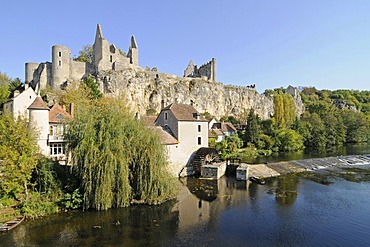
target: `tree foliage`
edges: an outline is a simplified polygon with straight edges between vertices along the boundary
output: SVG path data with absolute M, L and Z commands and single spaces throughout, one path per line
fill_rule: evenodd
M 79 51 L 79 56 L 73 60 L 77 61 L 82 62 L 92 63 L 93 55 L 93 47 L 90 45 L 85 45 L 81 51 Z
M 1 106 L 7 101 L 10 95 L 10 92 L 8 87 L 5 83 L 1 83 L 0 81 L 0 106 Z M 2 107 L 0 107 L 1 110 Z
M 274 95 L 274 117 L 278 125 L 283 128 L 290 128 L 294 121 L 296 117 L 296 108 L 292 96 L 286 93 L 279 93 Z
M 255 145 L 259 142 L 260 130 L 260 120 L 257 114 L 255 114 L 253 109 L 251 109 L 248 115 L 247 120 L 247 124 L 245 134 L 245 141 L 248 142 L 249 142 Z
M 23 201 L 27 200 L 32 172 L 37 164 L 36 154 L 38 149 L 34 132 L 28 128 L 28 125 L 25 119 L 18 118 L 16 121 L 9 114 L 2 114 L 0 117 L 0 168 L 2 172 L 0 171 L 2 183 L 0 185 L 0 192 L 4 193 L 13 197 L 18 200 Z
M 90 91 L 90 93 L 91 99 L 96 100 L 102 98 L 103 94 L 100 91 L 98 87 L 98 85 L 94 78 L 92 76 L 88 76 L 84 81 L 84 83 L 86 86 Z
M 70 125 L 66 135 L 69 145 L 69 149 L 72 153 L 72 162 L 81 181 L 81 192 L 83 196 L 83 205 L 84 209 L 92 208 L 103 210 L 109 208 L 126 206 L 135 201 L 150 203 L 166 200 L 173 195 L 175 189 L 172 178 L 166 169 L 167 164 L 164 147 L 160 143 L 159 137 L 150 129 L 145 127 L 127 112 L 121 100 L 112 100 L 103 99 L 94 104 L 81 106 L 77 108 L 75 120 Z

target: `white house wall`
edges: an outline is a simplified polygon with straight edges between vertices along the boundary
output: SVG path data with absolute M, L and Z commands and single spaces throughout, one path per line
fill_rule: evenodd
M 8 111 L 12 113 L 14 118 L 16 119 L 19 117 L 23 117 L 27 119 L 28 119 L 29 113 L 28 109 L 27 109 L 33 102 L 36 98 L 37 96 L 35 92 L 34 92 L 32 88 L 27 89 L 17 96 L 11 101 L 5 103 L 4 106 L 4 110 Z

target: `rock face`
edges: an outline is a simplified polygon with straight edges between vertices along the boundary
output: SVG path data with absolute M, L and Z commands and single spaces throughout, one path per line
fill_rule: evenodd
M 258 115 L 263 119 L 269 118 L 273 115 L 274 109 L 272 97 L 259 94 L 253 87 L 242 87 L 226 85 L 219 83 L 212 82 L 204 78 L 193 78 L 179 77 L 146 69 L 128 69 L 121 71 L 113 71 L 98 73 L 97 79 L 100 89 L 107 96 L 116 97 L 123 94 L 132 111 L 144 114 L 150 109 L 154 110 L 158 113 L 161 108 L 161 102 L 164 101 L 164 106 L 174 102 L 188 104 L 193 103 L 194 107 L 201 113 L 208 112 L 217 118 L 232 115 L 237 117 L 244 112 L 248 112 L 252 107 Z

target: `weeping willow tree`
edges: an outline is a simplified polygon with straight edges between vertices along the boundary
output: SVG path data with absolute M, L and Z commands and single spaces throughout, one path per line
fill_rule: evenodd
M 119 100 L 108 99 L 102 99 L 95 104 L 89 104 L 77 107 L 75 118 L 68 128 L 66 135 L 69 149 L 72 155 L 72 162 L 81 182 L 81 190 L 83 194 L 83 205 L 84 209 L 94 208 L 98 210 L 103 210 L 114 207 L 124 207 L 133 202 L 154 203 L 163 201 L 174 196 L 176 187 L 173 178 L 166 169 L 167 164 L 164 147 L 160 143 L 159 137 L 150 129 L 144 126 L 127 112 Z

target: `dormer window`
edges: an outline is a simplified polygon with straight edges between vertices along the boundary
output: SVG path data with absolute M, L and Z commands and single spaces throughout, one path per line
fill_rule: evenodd
M 200 114 L 196 112 L 197 113 L 193 113 L 193 118 L 197 120 L 200 120 Z
M 58 114 L 55 118 L 58 120 L 63 120 L 63 116 L 62 115 L 58 113 Z

